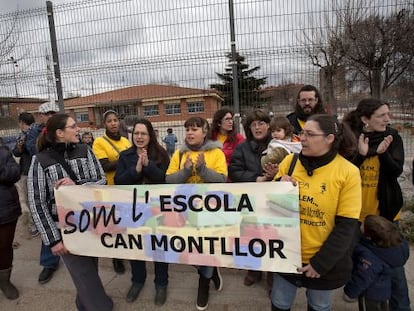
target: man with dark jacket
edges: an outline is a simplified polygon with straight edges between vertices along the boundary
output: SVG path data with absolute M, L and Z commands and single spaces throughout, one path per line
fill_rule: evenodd
M 20 168 L 20 172 L 21 176 L 19 181 L 16 185 L 19 195 L 20 203 L 23 210 L 24 217 L 27 219 L 27 223 L 30 234 L 34 237 L 39 234 L 34 224 L 29 210 L 27 198 L 27 177 L 29 169 L 31 162 L 31 156 L 25 146 L 26 144 L 26 137 L 31 125 L 35 122 L 34 118 L 32 114 L 27 112 L 21 112 L 18 117 L 18 122 L 21 132 L 17 138 L 17 141 L 12 151 L 13 155 L 18 158 L 20 158 L 19 162 Z
M 304 85 L 299 91 L 298 93 L 294 112 L 290 113 L 287 117 L 294 128 L 294 134 L 298 135 L 302 130 L 303 126 L 307 120 L 309 116 L 315 114 L 326 113 L 320 93 L 316 87 L 312 85 Z

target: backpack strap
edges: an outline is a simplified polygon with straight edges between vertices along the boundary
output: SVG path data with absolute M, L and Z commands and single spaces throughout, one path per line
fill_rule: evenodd
M 292 175 L 294 168 L 298 159 L 299 155 L 298 153 L 294 153 L 287 175 L 290 176 Z
M 119 149 L 105 136 L 102 136 L 112 147 L 118 154 L 119 156 L 120 152 Z

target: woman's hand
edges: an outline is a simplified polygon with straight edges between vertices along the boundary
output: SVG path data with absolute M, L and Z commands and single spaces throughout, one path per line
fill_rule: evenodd
M 55 187 L 57 190 L 60 186 L 65 185 L 65 186 L 68 185 L 75 185 L 75 182 L 68 177 L 64 177 L 66 178 L 63 178 L 59 180 L 55 183 Z
M 143 165 L 142 161 L 143 162 L 142 158 L 139 154 L 138 156 L 138 160 L 136 165 L 136 169 L 137 173 L 141 173 L 142 171 Z
M 193 165 L 193 163 L 190 157 L 188 156 L 187 156 L 185 161 L 184 166 L 186 169 L 192 169 Z
M 265 176 L 267 181 L 273 180 L 274 176 L 277 174 L 279 169 L 278 164 L 272 163 L 267 163 L 263 169 L 264 173 L 263 176 Z
M 201 167 L 205 166 L 205 160 L 204 153 L 199 153 L 197 159 L 197 161 L 195 165 L 197 169 L 201 168 Z
M 368 152 L 369 146 L 369 138 L 366 138 L 364 134 L 362 133 L 361 133 L 358 139 L 358 151 L 362 156 L 366 156 Z
M 52 247 L 51 246 L 51 250 L 53 254 L 53 255 L 57 256 L 61 256 L 69 253 L 69 252 L 64 245 L 63 242 L 60 242 Z
M 293 177 L 288 175 L 285 175 L 281 177 L 280 181 L 288 182 L 292 182 L 293 186 L 297 186 L 297 182 Z
M 385 152 L 388 148 L 392 142 L 393 140 L 393 139 L 392 135 L 387 135 L 382 142 L 378 145 L 377 150 L 377 154 L 381 154 Z
M 296 271 L 301 272 L 307 277 L 312 278 L 320 278 L 320 274 L 314 270 L 314 268 L 309 264 L 301 268 L 296 269 L 298 270 Z
M 143 149 L 142 153 L 139 154 L 139 157 L 142 158 L 142 165 L 146 167 L 147 165 L 148 167 L 149 161 L 147 151 L 146 149 Z

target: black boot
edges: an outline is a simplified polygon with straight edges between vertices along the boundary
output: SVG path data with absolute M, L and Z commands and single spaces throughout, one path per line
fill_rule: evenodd
M 118 259 L 114 258 L 112 259 L 114 270 L 117 274 L 121 274 L 125 273 L 125 267 L 122 259 Z
M 0 270 L 0 288 L 2 292 L 3 292 L 7 299 L 12 300 L 16 299 L 19 297 L 19 293 L 16 287 L 10 282 L 10 278 L 12 269 L 11 268 L 3 270 Z
M 209 293 L 209 289 L 210 279 L 203 277 L 200 273 L 199 278 L 199 283 L 198 288 L 197 301 L 196 308 L 201 311 L 206 310 L 208 306 Z
M 290 311 L 290 309 L 285 309 L 287 310 L 278 308 L 272 304 L 271 305 L 271 311 Z

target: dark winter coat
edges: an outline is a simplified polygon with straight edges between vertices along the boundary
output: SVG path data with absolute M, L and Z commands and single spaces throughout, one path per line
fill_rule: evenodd
M 254 140 L 246 140 L 244 141 L 236 147 L 231 157 L 230 164 L 228 168 L 228 175 L 230 179 L 234 182 L 256 182 L 257 177 L 262 176 L 263 174 L 261 163 L 262 152 L 267 148 L 267 146 L 271 139 L 270 134 L 268 138 L 263 144 L 259 144 Z
M 20 179 L 20 167 L 14 159 L 11 152 L 8 148 L 4 146 L 0 146 L 0 215 L 0 224 L 5 224 L 10 223 L 18 219 L 21 214 L 21 210 L 18 193 L 16 188 L 14 184 Z
M 366 157 L 379 156 L 380 167 L 377 193 L 379 205 L 378 207 L 380 215 L 391 221 L 393 221 L 395 217 L 403 206 L 403 198 L 401 189 L 398 180 L 397 180 L 403 171 L 404 161 L 404 151 L 402 138 L 394 128 L 387 127 L 386 131 L 380 133 L 376 133 L 377 137 L 375 140 L 370 138 L 369 143 L 369 150 L 366 156 L 359 155 L 352 161 L 357 167 L 361 167 Z M 379 155 L 376 152 L 378 145 L 387 135 L 392 135 L 393 140 L 386 152 Z
M 135 145 L 126 150 L 121 152 L 119 158 L 115 175 L 114 180 L 116 185 L 128 185 L 150 183 L 152 184 L 165 183 L 165 174 L 168 167 L 169 162 L 161 163 L 156 163 L 150 159 L 148 166 L 144 166 L 140 174 L 136 171 L 136 167 L 138 160 L 138 156 Z
M 403 266 L 408 259 L 409 255 L 409 248 L 406 239 L 400 245 L 389 248 L 380 248 L 375 245 L 369 240 L 362 238 L 356 246 L 353 253 L 353 259 L 354 265 L 351 280 L 344 286 L 344 292 L 351 298 L 356 298 L 359 296 L 363 296 L 371 300 L 378 301 L 387 301 L 391 296 L 391 272 L 393 268 Z

